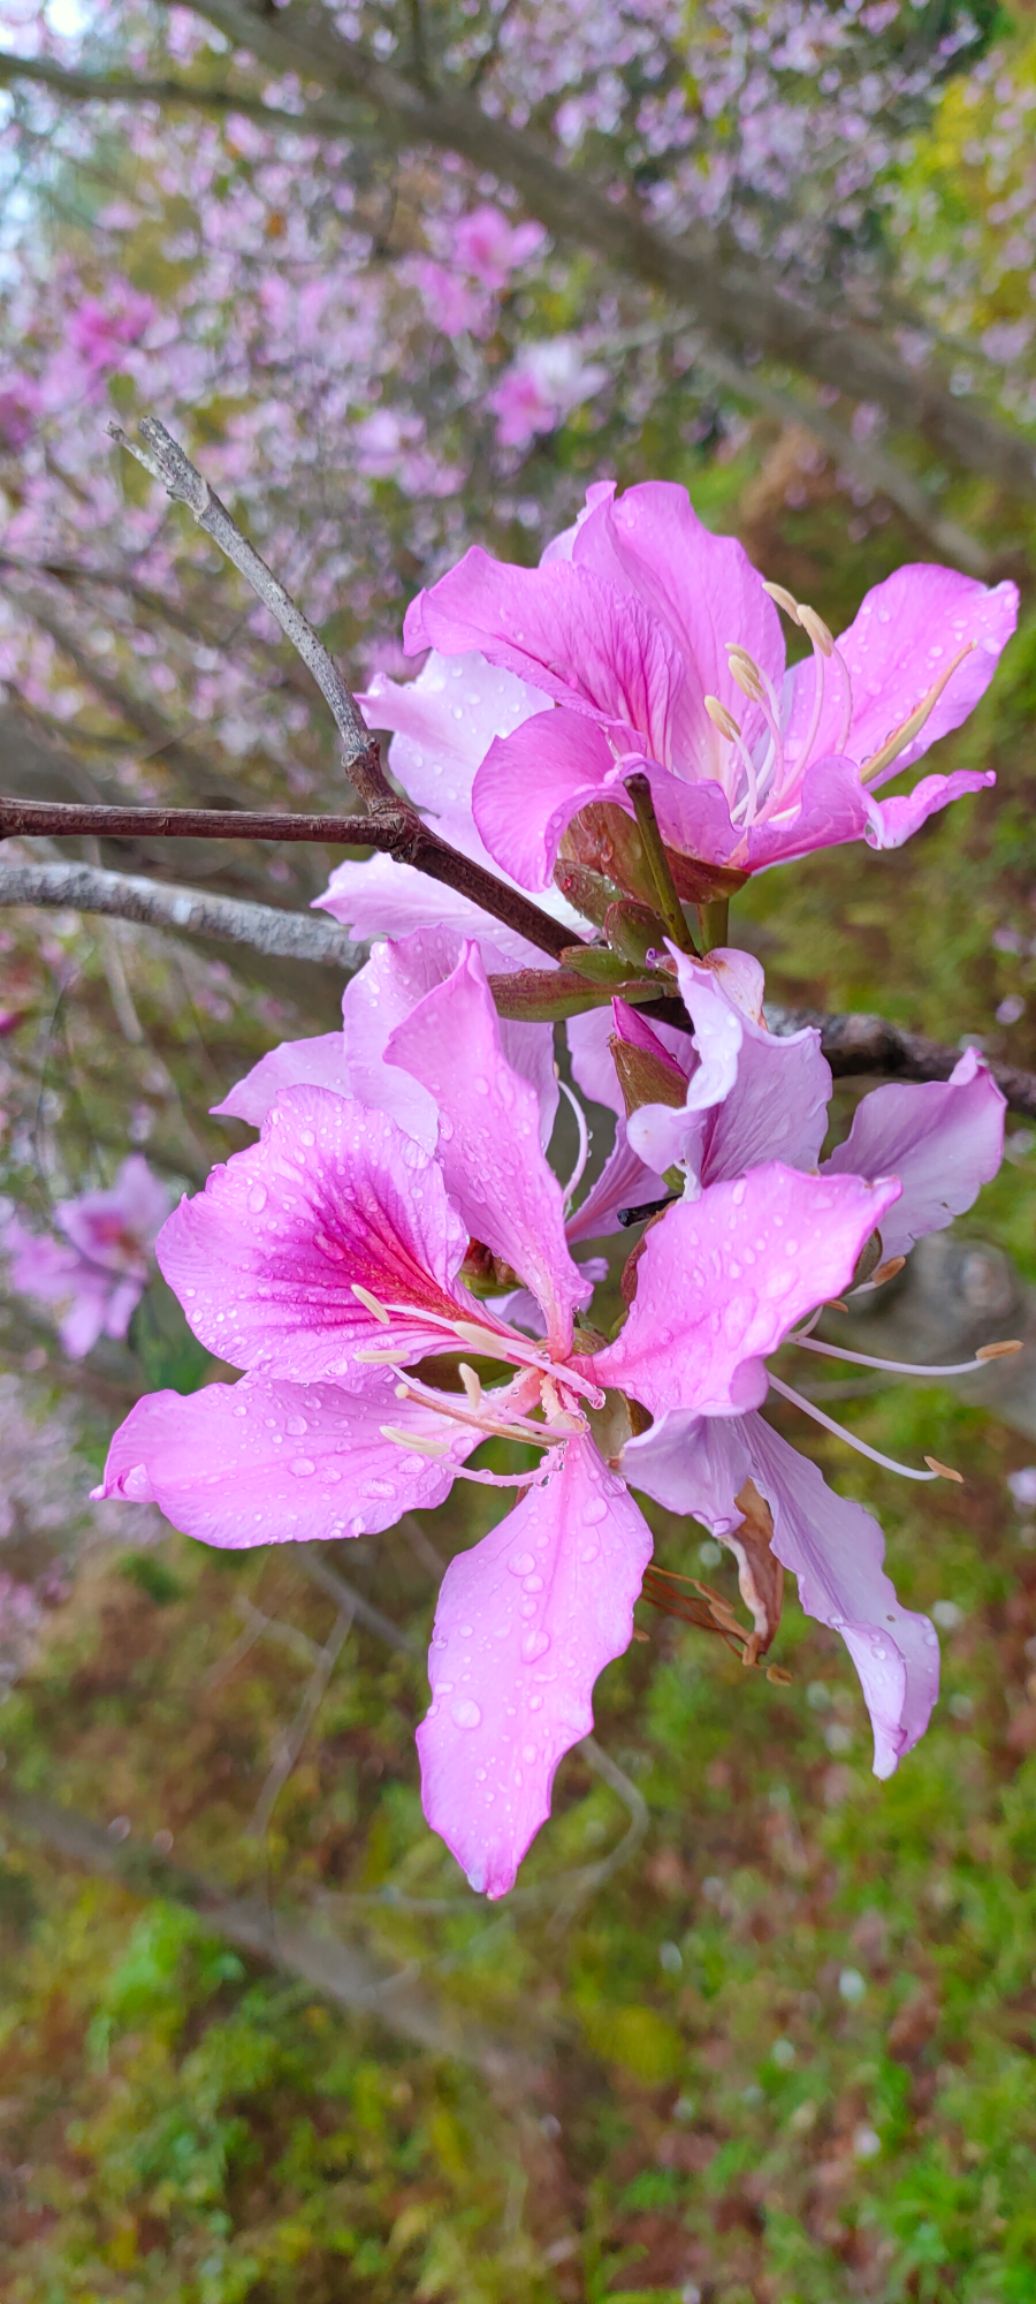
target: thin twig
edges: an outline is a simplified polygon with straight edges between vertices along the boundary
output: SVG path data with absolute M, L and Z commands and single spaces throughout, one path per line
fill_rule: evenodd
M 117 424 L 108 425 L 110 436 L 164 486 L 172 501 L 183 503 L 264 604 L 310 672 L 333 717 L 342 745 L 342 764 L 359 794 L 370 807 L 396 799 L 381 764 L 379 747 L 323 641 L 176 440 L 158 419 L 144 416 L 139 425 L 141 440 L 135 441 Z
M 278 1739 L 278 1747 L 258 1800 L 248 1830 L 257 1837 L 264 1837 L 270 1825 L 276 1804 L 296 1765 L 320 1708 L 357 1611 L 351 1600 L 337 1617 L 328 1639 L 318 1651 L 316 1661 L 294 1718 Z

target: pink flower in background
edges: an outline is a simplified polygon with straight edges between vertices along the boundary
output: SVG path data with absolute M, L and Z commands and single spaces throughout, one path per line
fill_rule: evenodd
M 766 1394 L 765 1358 L 800 1320 L 849 1283 L 859 1254 L 898 1196 L 899 1184 L 845 1176 L 819 1178 L 771 1163 L 669 1211 L 645 1248 L 636 1300 L 620 1338 L 602 1354 L 578 1323 L 591 1289 L 566 1245 L 564 1196 L 541 1151 L 543 1115 L 537 1084 L 508 1061 L 478 951 L 469 944 L 448 980 L 435 984 L 381 1043 L 381 1058 L 401 1071 L 418 1127 L 435 1115 L 434 1149 L 387 1115 L 322 1086 L 277 1086 L 257 1145 L 214 1171 L 205 1192 L 173 1213 L 158 1242 L 159 1263 L 204 1344 L 246 1372 L 238 1385 L 143 1400 L 114 1438 L 101 1494 L 154 1502 L 187 1533 L 226 1546 L 366 1534 L 389 1528 L 407 1509 L 439 1504 L 458 1476 L 526 1490 L 513 1512 L 446 1572 L 431 1648 L 432 1703 L 419 1735 L 426 1812 L 478 1888 L 502 1895 L 547 1811 L 557 1761 L 592 1726 L 591 1693 L 599 1670 L 625 1648 L 652 1539 L 592 1421 L 625 1366 L 662 1370 L 648 1401 L 700 1420 L 740 1418 Z M 510 1478 L 467 1468 L 467 1458 L 487 1436 L 517 1439 L 542 1451 L 538 1469 Z M 518 1284 L 536 1301 L 542 1334 L 531 1336 L 504 1314 L 499 1297 Z M 809 1236 L 808 1258 L 784 1252 L 798 1231 Z M 455 1383 L 442 1382 L 443 1357 L 456 1361 Z M 438 1363 L 434 1384 L 419 1373 L 429 1355 Z
M 536 436 L 552 431 L 572 410 L 594 397 L 608 381 L 608 371 L 601 363 L 588 362 L 575 338 L 562 337 L 526 346 L 488 394 L 487 403 L 494 414 L 498 441 L 502 447 L 524 450 Z
M 22 451 L 33 437 L 43 398 L 39 386 L 31 376 L 24 375 L 10 378 L 0 388 L 0 449 L 16 454 Z
M 115 282 L 102 301 L 86 297 L 69 315 L 67 326 L 70 345 L 88 370 L 96 377 L 118 365 L 125 350 L 139 341 L 156 316 L 156 306 L 150 297 L 134 289 L 127 283 Z
M 544 228 L 532 219 L 513 224 L 501 210 L 484 202 L 459 219 L 453 234 L 452 253 L 455 263 L 488 291 L 498 295 L 506 289 L 513 275 L 544 248 L 547 237 Z
M 875 795 L 969 714 L 984 692 L 1017 619 L 1017 587 L 1005 581 L 992 589 L 943 567 L 906 565 L 868 593 L 854 622 L 836 643 L 818 615 L 779 587 L 767 588 L 735 540 L 714 535 L 700 523 L 681 487 L 649 482 L 616 496 L 612 487 L 595 487 L 575 528 L 533 570 L 500 562 L 477 547 L 410 607 L 404 628 L 407 648 L 485 659 L 549 699 L 542 711 L 493 741 L 474 783 L 472 812 L 487 850 L 521 885 L 548 886 L 565 829 L 586 803 L 607 798 L 629 807 L 623 783 L 633 769 L 647 771 L 664 838 L 677 852 L 745 872 L 862 836 L 874 847 L 899 846 L 938 807 L 993 780 L 990 773 L 963 771 L 926 777 L 908 794 L 880 800 Z M 811 647 L 807 658 L 788 670 L 776 600 Z
M 9 1280 L 16 1292 L 58 1309 L 58 1330 L 64 1348 L 71 1358 L 83 1358 L 102 1336 L 121 1341 L 149 1278 L 151 1244 L 168 1212 L 169 1196 L 139 1153 L 125 1160 L 111 1189 L 87 1193 L 56 1203 L 54 1233 L 34 1234 L 15 1214 L 4 1225 L 0 1243 L 9 1260 Z

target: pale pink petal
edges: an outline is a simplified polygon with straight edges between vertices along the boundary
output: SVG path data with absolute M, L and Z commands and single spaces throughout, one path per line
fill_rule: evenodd
M 800 1601 L 807 1613 L 841 1633 L 859 1674 L 874 1733 L 874 1772 L 885 1778 L 925 1731 L 938 1690 L 939 1657 L 936 1633 L 927 1617 L 902 1607 L 883 1568 L 884 1538 L 878 1522 L 858 1502 L 842 1498 L 826 1484 L 817 1466 L 797 1451 L 759 1417 L 751 1421 L 752 1476 L 771 1507 L 774 1519 L 773 1550 L 796 1577 Z
M 479 1544 L 450 1563 L 440 1595 L 430 1655 L 431 1707 L 418 1733 L 425 1814 L 477 1889 L 495 1898 L 508 1892 L 530 1842 L 549 1813 L 553 1779 L 559 1760 L 593 1728 L 592 1689 L 601 1669 L 626 1649 L 632 1632 L 633 1608 L 651 1552 L 651 1535 L 641 1513 L 588 1439 L 570 1443 L 558 1468 Z
M 571 561 L 556 559 L 534 570 L 499 562 L 476 546 L 430 590 L 419 595 L 407 612 L 403 641 L 411 654 L 430 645 L 448 655 L 479 653 L 557 701 L 638 731 L 655 760 L 668 760 L 674 712 L 679 712 L 688 674 L 677 647 L 644 604 Z
M 920 758 L 938 738 L 962 724 L 984 693 L 1017 620 L 1018 596 L 1016 585 L 1005 581 L 992 589 L 947 567 L 908 563 L 867 594 L 854 621 L 837 643 L 852 684 L 852 719 L 848 737 L 843 740 L 837 701 L 823 708 L 811 752 L 844 751 L 862 765 L 875 755 L 919 707 L 963 647 L 969 650 L 950 677 L 922 729 L 897 757 L 900 770 Z M 792 674 L 789 750 L 804 736 L 811 715 L 817 675 L 816 657 L 809 657 Z
M 552 1348 L 563 1353 L 570 1343 L 573 1310 L 587 1301 L 591 1289 L 567 1252 L 561 1190 L 540 1149 L 539 1100 L 533 1087 L 506 1062 L 499 1024 L 477 948 L 469 944 L 452 978 L 427 996 L 390 1038 L 387 1060 L 400 1064 L 432 1093 L 440 1116 L 439 1165 L 449 1193 L 472 1235 L 505 1261 L 532 1291 L 544 1312 Z
M 645 1234 L 636 1267 L 636 1295 L 619 1338 L 584 1364 L 596 1381 L 628 1390 L 654 1414 L 680 1408 L 723 1417 L 760 1404 L 768 1388 L 763 1362 L 801 1317 L 845 1290 L 862 1249 L 899 1193 L 895 1178 L 878 1185 L 845 1177 L 815 1178 L 773 1162 L 734 1182 L 709 1185 L 699 1198 L 672 1206 Z
M 286 1089 L 301 1085 L 318 1085 L 342 1094 L 348 1093 L 342 1032 L 338 1031 L 283 1043 L 266 1053 L 220 1102 L 210 1108 L 214 1116 L 234 1117 L 259 1128 L 272 1104 Z
M 663 1417 L 647 1434 L 629 1444 L 623 1454 L 624 1475 L 671 1511 L 694 1516 L 721 1539 L 729 1538 L 744 1516 L 735 1498 L 750 1477 L 772 1509 L 774 1554 L 796 1576 L 800 1602 L 809 1615 L 842 1634 L 859 1674 L 874 1730 L 874 1772 L 886 1777 L 926 1728 L 938 1687 L 938 1647 L 929 1619 L 901 1607 L 883 1567 L 884 1539 L 879 1525 L 863 1507 L 828 1488 L 817 1466 L 794 1449 L 758 1415 L 715 1421 L 680 1414 Z
M 738 1064 L 737 1081 L 728 1099 L 705 1114 L 705 1135 L 701 1155 L 701 1176 L 706 1183 L 734 1177 L 776 1155 L 788 1165 L 808 1170 L 816 1168 L 825 1136 L 832 1083 L 830 1068 L 821 1051 L 820 1032 L 810 1026 L 793 1035 L 779 1037 L 746 1023 Z
M 883 800 L 873 799 L 870 805 L 867 837 L 869 844 L 881 850 L 898 848 L 931 816 L 958 798 L 995 785 L 995 771 L 970 771 L 960 770 L 947 775 L 928 775 L 911 792 Z
M 550 885 L 562 838 L 573 817 L 587 804 L 609 797 L 633 813 L 622 783 L 636 762 L 617 761 L 602 729 L 593 719 L 559 707 L 526 721 L 510 736 L 493 742 L 474 780 L 474 812 L 479 832 L 492 859 L 521 886 L 538 891 Z
M 543 967 L 546 959 L 540 947 L 532 944 L 471 901 L 425 873 L 384 855 L 373 855 L 365 861 L 347 861 L 334 868 L 326 891 L 314 901 L 314 908 L 327 910 L 359 941 L 377 937 L 402 937 L 421 929 L 452 928 L 459 938 L 471 938 L 486 950 L 490 966 L 502 972 L 525 966 Z M 579 919 L 554 888 L 541 894 L 539 907 L 570 923 L 578 934 Z M 474 836 L 464 851 L 473 852 L 478 838 Z M 491 865 L 496 877 L 503 877 L 499 865 Z
M 300 1381 L 344 1375 L 362 1383 L 371 1371 L 363 1353 L 393 1351 L 399 1361 L 442 1349 L 443 1331 L 428 1315 L 473 1318 L 478 1308 L 455 1278 L 467 1248 L 468 1230 L 449 1204 L 436 1163 L 389 1119 L 320 1088 L 295 1088 L 266 1115 L 261 1141 L 214 1169 L 203 1192 L 174 1211 L 158 1240 L 158 1262 L 200 1340 L 230 1364 Z M 356 1285 L 383 1304 L 407 1308 L 382 1321 L 353 1293 Z
M 729 860 L 745 870 L 757 871 L 771 864 L 790 861 L 827 846 L 844 844 L 869 835 L 874 819 L 875 802 L 862 783 L 859 768 L 853 760 L 837 755 L 827 755 L 811 760 L 794 795 L 795 814 L 791 814 L 791 803 L 776 810 L 771 820 L 763 813 L 751 826 L 738 848 L 731 851 Z
M 885 1257 L 904 1255 L 920 1236 L 944 1228 L 972 1205 L 982 1186 L 997 1173 L 1002 1158 L 1006 1102 L 990 1073 L 973 1049 L 965 1050 L 948 1082 L 890 1083 L 871 1091 L 858 1105 L 849 1135 L 824 1164 L 824 1174 L 897 1175 L 903 1194 L 880 1226 Z
M 302 1385 L 247 1377 L 235 1385 L 213 1384 L 185 1398 L 168 1390 L 139 1401 L 113 1438 L 98 1497 L 155 1503 L 176 1528 L 209 1544 L 235 1549 L 270 1543 L 333 1539 L 384 1531 L 411 1509 L 438 1506 L 449 1492 L 457 1467 L 478 1443 L 478 1437 L 414 1402 L 397 1401 L 391 1379 L 363 1397 L 331 1384 Z M 382 1434 L 386 1424 L 443 1449 L 436 1459 L 404 1448 Z
M 480 852 L 470 806 L 475 773 L 494 738 L 507 735 L 532 713 L 543 711 L 543 695 L 477 654 L 449 659 L 433 651 L 414 679 L 400 683 L 378 673 L 359 700 L 369 726 L 394 731 L 389 751 L 389 765 L 410 799 L 426 814 L 437 819 L 444 835 L 470 855 Z

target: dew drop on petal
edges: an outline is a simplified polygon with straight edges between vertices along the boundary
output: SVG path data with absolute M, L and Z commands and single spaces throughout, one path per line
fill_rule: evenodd
M 473 1730 L 480 1725 L 482 1716 L 480 1708 L 471 1698 L 458 1698 L 451 1707 L 451 1716 L 456 1726 L 466 1730 Z

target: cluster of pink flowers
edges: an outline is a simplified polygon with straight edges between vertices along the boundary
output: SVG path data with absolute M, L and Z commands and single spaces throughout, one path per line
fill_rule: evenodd
M 358 936 L 380 939 L 344 994 L 342 1029 L 272 1050 L 220 1106 L 260 1132 L 164 1224 L 157 1258 L 196 1335 L 239 1379 L 141 1400 L 114 1438 L 100 1495 L 155 1503 L 178 1528 L 220 1546 L 375 1535 L 469 1479 L 517 1495 L 494 1529 L 447 1568 L 431 1642 L 431 1702 L 418 1736 L 426 1814 L 480 1892 L 503 1895 L 548 1810 L 557 1762 L 590 1729 L 595 1678 L 626 1646 L 653 1543 L 637 1492 L 702 1523 L 733 1550 L 761 1650 L 772 1631 L 758 1544 L 795 1577 L 804 1609 L 843 1636 L 862 1683 L 882 1776 L 923 1733 L 937 1690 L 934 1628 L 896 1600 L 876 1520 L 837 1494 L 762 1413 L 769 1393 L 832 1425 L 787 1379 L 781 1352 L 830 1353 L 813 1328 L 825 1306 L 884 1273 L 971 1203 L 1001 1160 L 1004 1098 L 971 1050 L 945 1083 L 878 1087 L 860 1101 L 848 1137 L 824 1154 L 832 1081 L 816 1030 L 781 1037 L 766 1028 L 759 963 L 739 950 L 674 939 L 659 918 L 630 998 L 587 1004 L 565 1026 L 580 1156 L 563 1184 L 549 1161 L 560 1097 L 553 1024 L 520 1015 L 526 969 L 545 964 L 518 935 L 405 866 L 380 858 L 340 865 L 322 902 Z M 977 702 L 1014 621 L 1015 597 L 934 567 L 905 568 L 876 590 L 838 643 L 814 611 L 758 578 L 738 545 L 704 530 L 679 489 L 592 489 L 584 514 L 531 571 L 471 553 L 411 608 L 407 645 L 428 655 L 411 683 L 376 677 L 364 702 L 370 724 L 391 730 L 395 776 L 455 845 L 543 898 L 578 938 L 585 929 L 551 875 L 606 809 L 632 821 L 631 774 L 646 777 L 674 875 L 749 872 L 837 840 L 894 845 L 981 775 L 929 776 L 907 796 L 874 797 Z M 590 1302 L 608 1267 L 600 1251 L 634 1216 L 646 1226 L 623 1274 L 623 1316 L 602 1330 Z M 787 672 L 776 601 L 811 651 Z M 534 1453 L 531 1469 L 507 1471 L 509 1442 Z M 587 1186 L 591 1132 L 610 1143 Z M 615 884 L 609 918 L 638 895 Z M 891 1467 L 928 1481 L 942 1466 Z

